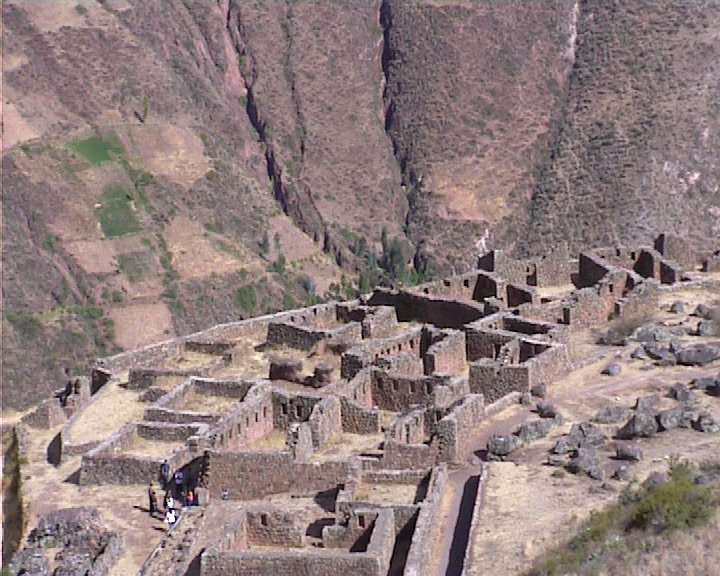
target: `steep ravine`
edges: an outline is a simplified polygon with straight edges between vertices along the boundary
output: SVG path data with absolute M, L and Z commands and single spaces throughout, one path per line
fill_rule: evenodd
M 228 32 L 233 40 L 238 56 L 242 75 L 247 92 L 246 107 L 248 117 L 265 147 L 265 156 L 269 181 L 276 199 L 280 204 L 284 212 L 306 233 L 312 236 L 316 241 L 325 237 L 326 229 L 323 220 L 310 195 L 304 187 L 289 185 L 285 176 L 281 158 L 282 154 L 268 130 L 268 120 L 258 104 L 254 88 L 258 73 L 255 59 L 246 37 L 241 9 L 236 0 L 229 2 L 226 20 Z M 295 119 L 299 125 L 300 113 L 293 84 L 292 94 L 295 105 Z M 304 143 L 301 139 L 300 150 L 304 155 Z M 284 38 L 287 43 L 292 42 L 289 34 Z M 286 11 L 285 17 L 287 17 L 287 4 L 282 3 Z M 287 70 L 287 55 L 284 66 Z

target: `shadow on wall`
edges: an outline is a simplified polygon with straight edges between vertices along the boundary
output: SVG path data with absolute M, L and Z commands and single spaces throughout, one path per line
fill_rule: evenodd
M 48 463 L 54 466 L 58 466 L 61 462 L 62 450 L 62 440 L 61 433 L 58 433 L 50 442 L 47 447 L 46 455 Z
M 446 576 L 461 576 L 464 565 L 465 552 L 467 547 L 475 502 L 478 493 L 480 476 L 471 476 L 465 483 L 459 509 L 458 517 L 449 554 L 449 559 L 446 571 Z

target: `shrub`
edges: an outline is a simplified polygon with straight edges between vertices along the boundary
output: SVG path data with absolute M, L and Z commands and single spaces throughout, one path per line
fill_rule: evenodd
M 24 338 L 32 340 L 38 337 L 42 332 L 42 323 L 38 318 L 30 313 L 23 311 L 14 312 L 9 310 L 5 316 L 10 323 Z
M 648 321 L 648 317 L 643 315 L 624 318 L 622 317 L 614 319 L 609 325 L 608 329 L 598 342 L 599 344 L 614 345 L 623 345 L 625 339 L 632 335 L 634 331 Z
M 239 288 L 236 292 L 234 298 L 234 302 L 235 306 L 251 314 L 255 313 L 257 309 L 257 293 L 253 284 L 249 284 Z
M 673 461 L 670 468 L 670 478 L 668 482 L 661 483 L 648 489 L 638 504 L 631 518 L 630 527 L 660 532 L 667 530 L 678 530 L 692 528 L 709 520 L 713 513 L 716 500 L 715 492 L 711 486 L 696 484 L 694 480 L 694 468 L 687 462 Z

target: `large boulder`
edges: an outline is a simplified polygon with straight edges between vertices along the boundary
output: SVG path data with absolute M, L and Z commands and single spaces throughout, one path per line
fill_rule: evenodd
M 613 362 L 606 366 L 603 370 L 601 374 L 611 376 L 617 376 L 621 373 L 622 369 L 621 365 L 617 362 Z
M 710 307 L 702 303 L 697 305 L 692 315 L 705 319 L 711 319 L 712 310 Z
M 619 481 L 628 481 L 631 477 L 630 471 L 626 465 L 621 465 L 613 472 L 612 478 Z
M 643 412 L 638 412 L 617 432 L 617 437 L 621 439 L 633 439 L 639 437 L 650 437 L 655 435 L 658 431 L 658 427 L 655 415 Z
M 637 462 L 642 460 L 643 456 L 642 450 L 639 447 L 632 444 L 623 444 L 618 446 L 616 450 L 616 458 L 619 460 L 632 461 Z
M 712 433 L 716 433 L 720 430 L 720 426 L 712 416 L 709 413 L 705 412 L 700 414 L 697 418 L 692 424 L 693 428 L 701 432 Z
M 540 418 L 549 418 L 551 419 L 560 417 L 562 418 L 561 414 L 556 406 L 543 402 L 538 402 L 536 405 L 536 410 Z
M 676 314 L 685 314 L 686 312 L 685 307 L 685 303 L 682 301 L 678 300 L 673 302 L 670 308 L 670 312 Z
M 701 320 L 698 324 L 696 330 L 696 335 L 703 337 L 713 337 L 720 336 L 720 324 L 714 321 L 710 320 Z
M 530 392 L 532 396 L 545 399 L 547 392 L 547 388 L 545 383 L 541 383 L 532 387 Z
M 716 360 L 720 359 L 720 345 L 713 343 L 707 343 L 705 344 L 698 344 L 687 347 L 681 350 L 676 354 L 677 362 L 682 365 L 697 366 L 703 366 Z
M 690 392 L 688 388 L 682 383 L 678 382 L 671 387 L 669 393 L 671 397 L 680 402 L 685 402 L 690 400 Z
M 636 329 L 631 336 L 632 339 L 642 342 L 669 342 L 674 336 L 673 332 L 666 327 L 658 324 L 650 323 L 651 324 L 646 324 Z
M 676 357 L 670 350 L 668 345 L 660 344 L 653 342 L 647 342 L 643 345 L 643 349 L 646 355 L 657 362 L 670 365 L 676 363 Z
M 602 424 L 607 424 L 618 423 L 627 420 L 630 414 L 630 410 L 627 408 L 619 406 L 609 406 L 598 411 L 592 419 L 595 422 Z
M 604 472 L 600 464 L 600 461 L 596 451 L 591 448 L 579 448 L 570 460 L 567 466 L 568 471 L 575 474 L 580 473 L 584 473 L 594 479 L 600 480 L 604 479 Z
M 659 426 L 659 431 L 665 431 L 680 427 L 683 417 L 683 411 L 680 407 L 675 407 L 670 409 L 661 411 L 656 415 L 656 419 Z
M 541 419 L 521 425 L 513 434 L 520 438 L 523 444 L 527 444 L 538 439 L 545 437 L 553 427 L 553 419 L 542 419 Z
M 491 454 L 503 457 L 508 455 L 521 447 L 523 443 L 520 437 L 516 435 L 506 435 L 492 434 L 488 440 L 487 447 L 487 451 L 489 455 Z
M 606 436 L 598 426 L 588 422 L 573 425 L 569 433 L 560 438 L 553 449 L 553 453 L 558 454 L 566 454 L 581 448 L 595 448 L 603 446 L 606 440 Z
M 641 411 L 645 412 L 654 410 L 660 404 L 661 400 L 659 396 L 655 394 L 645 396 L 636 398 L 635 408 L 636 411 Z
M 706 390 L 710 387 L 716 386 L 716 379 L 711 377 L 703 377 L 701 378 L 697 378 L 692 380 L 691 384 L 695 389 L 700 390 Z

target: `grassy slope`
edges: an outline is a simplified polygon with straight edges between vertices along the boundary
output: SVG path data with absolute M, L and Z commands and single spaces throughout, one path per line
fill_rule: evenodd
M 579 575 L 602 574 L 661 574 L 665 576 L 692 574 L 696 576 L 715 574 L 720 562 L 717 531 L 720 520 L 720 494 L 718 490 L 718 463 L 707 463 L 698 470 L 694 465 L 676 459 L 670 463 L 668 478 L 654 482 L 646 481 L 644 485 L 630 484 L 620 496 L 618 503 L 604 510 L 594 512 L 581 527 L 577 535 L 565 545 L 546 554 L 527 575 L 532 576 L 550 576 L 571 573 Z

